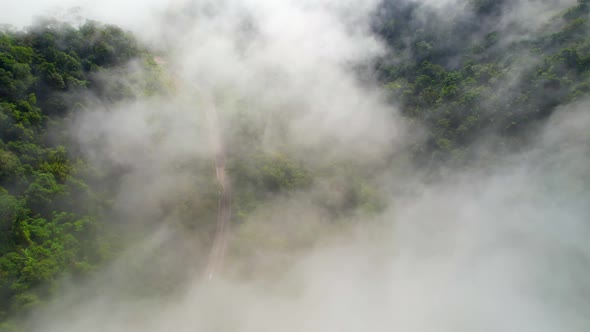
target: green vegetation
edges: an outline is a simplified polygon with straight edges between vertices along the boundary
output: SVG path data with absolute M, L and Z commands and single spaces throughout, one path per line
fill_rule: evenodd
M 400 101 L 404 115 L 426 124 L 430 138 L 417 152 L 417 161 L 422 165 L 450 161 L 461 163 L 469 159 L 478 137 L 489 137 L 488 133 L 498 134 L 497 149 L 517 149 L 522 147 L 531 129 L 544 120 L 560 105 L 571 102 L 588 94 L 590 85 L 590 5 L 585 0 L 546 23 L 542 29 L 525 35 L 502 27 L 498 17 L 509 3 L 500 1 L 478 1 L 471 1 L 465 13 L 440 17 L 434 9 L 401 1 L 386 1 L 374 28 L 395 51 L 391 59 L 385 57 L 380 63 L 378 70 L 381 79 L 391 94 L 391 100 Z M 404 54 L 408 60 L 395 62 L 394 57 Z
M 162 93 L 167 87 L 162 77 L 163 71 L 131 35 L 116 27 L 89 22 L 78 28 L 48 20 L 26 31 L 0 31 L 0 330 L 10 328 L 6 319 L 26 314 L 56 293 L 61 280 L 80 280 L 117 255 L 126 242 L 118 236 L 113 198 L 125 169 L 95 169 L 71 138 L 69 127 L 76 115 L 89 109 Z M 427 139 L 421 146 L 412 145 L 414 164 L 431 170 L 446 164 L 465 165 L 477 151 L 478 138 L 495 135 L 494 146 L 488 151 L 517 150 L 524 147 L 532 132 L 560 106 L 587 96 L 590 92 L 590 3 L 585 0 L 547 22 L 542 29 L 521 35 L 499 24 L 499 18 L 509 5 L 509 1 L 469 0 L 466 13 L 442 17 L 436 10 L 412 1 L 384 1 L 372 27 L 394 51 L 378 61 L 376 71 L 393 104 L 399 105 L 404 115 L 427 128 Z M 269 202 L 280 202 L 282 198 L 307 196 L 296 203 L 304 205 L 312 200 L 321 220 L 351 220 L 357 213 L 372 214 L 383 208 L 369 175 L 354 164 L 316 165 L 314 169 L 289 155 L 288 151 L 269 152 L 262 149 L 263 129 L 245 110 L 256 106 L 233 106 L 241 113 L 230 118 L 233 133 L 227 135 L 227 171 L 232 181 L 232 221 L 241 225 L 251 218 L 254 222 L 239 229 L 236 238 L 250 254 L 262 248 L 269 252 L 294 250 L 286 242 L 294 237 L 301 248 L 321 227 L 306 225 L 296 234 L 282 233 L 278 238 L 270 238 L 278 227 L 259 222 L 281 214 L 280 208 L 256 210 Z M 177 218 L 180 226 L 210 240 L 215 224 L 218 194 L 211 161 L 188 161 L 177 168 L 207 175 L 196 179 L 200 192 L 181 192 L 163 204 L 163 210 Z M 130 69 L 129 61 L 137 61 L 139 70 Z M 231 103 L 228 96 L 222 102 Z
M 25 315 L 58 292 L 62 280 L 74 281 L 82 280 L 117 255 L 130 239 L 117 234 L 126 226 L 118 225 L 113 199 L 117 192 L 117 183 L 125 176 L 125 169 L 96 169 L 86 160 L 69 131 L 69 126 L 79 113 L 97 107 L 104 107 L 146 96 L 164 93 L 168 88 L 162 71 L 148 52 L 140 47 L 131 35 L 116 27 L 89 22 L 77 28 L 56 21 L 46 21 L 26 31 L 0 31 L 0 324 L 7 319 Z M 311 185 L 311 174 L 299 164 L 281 154 L 271 154 L 254 150 L 246 151 L 230 161 L 228 172 L 235 178 L 234 214 L 239 222 L 271 195 L 279 195 Z M 180 225 L 210 241 L 217 214 L 217 193 L 213 169 L 209 161 L 177 166 L 205 175 L 198 178 L 199 192 L 186 193 L 164 208 L 180 221 Z M 174 276 L 158 269 L 138 265 L 137 270 L 163 274 L 164 283 L 147 276 L 145 281 L 136 281 L 130 292 L 151 293 L 170 288 Z M 138 61 L 142 65 L 137 69 L 127 64 Z M 5 322 L 0 328 L 11 330 L 12 326 Z
M 92 168 L 70 144 L 70 137 L 66 125 L 76 112 L 83 112 L 90 102 L 86 95 L 90 91 L 99 101 L 107 103 L 133 98 L 132 86 L 137 86 L 147 94 L 154 93 L 156 80 L 143 81 L 138 77 L 136 82 L 107 80 L 101 75 L 105 70 L 115 68 L 135 58 L 143 58 L 146 67 L 156 68 L 153 61 L 129 34 L 116 27 L 89 22 L 78 28 L 55 22 L 47 21 L 27 31 L 0 31 L 0 322 L 13 315 L 23 313 L 55 293 L 58 278 L 66 277 L 75 279 L 85 275 L 116 253 L 116 243 L 104 229 L 110 214 L 110 188 L 96 185 L 109 175 Z

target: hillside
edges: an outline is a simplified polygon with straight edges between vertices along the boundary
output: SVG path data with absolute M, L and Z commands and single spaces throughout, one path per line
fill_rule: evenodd
M 538 28 L 530 27 L 534 22 L 506 22 L 504 16 L 527 2 L 481 1 L 470 1 L 464 11 L 446 13 L 454 8 L 438 10 L 427 5 L 401 1 L 388 1 L 383 4 L 375 21 L 375 29 L 395 51 L 391 59 L 384 57 L 378 66 L 380 78 L 390 92 L 392 100 L 399 103 L 405 115 L 427 125 L 429 136 L 424 145 L 417 148 L 423 162 L 438 162 L 452 160 L 460 163 L 472 158 L 480 138 L 489 139 L 490 135 L 497 135 L 495 152 L 517 150 L 527 145 L 527 135 L 546 120 L 559 106 L 582 99 L 588 95 L 590 83 L 590 40 L 588 35 L 590 6 L 585 0 L 541 22 Z
M 3 31 L 0 35 L 0 200 L 1 211 L 0 228 L 0 320 L 32 307 L 55 292 L 56 280 L 66 275 L 75 278 L 88 274 L 117 251 L 112 235 L 103 232 L 110 216 L 112 188 L 104 185 L 104 178 L 112 175 L 95 168 L 84 160 L 72 142 L 68 126 L 75 114 L 92 106 L 90 96 L 104 105 L 135 97 L 132 88 L 141 89 L 145 94 L 153 93 L 158 89 L 157 82 L 139 76 L 134 80 L 105 80 L 104 75 L 112 75 L 118 67 L 133 59 L 141 59 L 142 65 L 156 67 L 152 58 L 140 48 L 134 38 L 119 28 L 90 22 L 78 28 L 56 22 L 44 22 L 25 31 Z
M 236 280 L 265 285 L 261 303 L 275 311 L 275 290 L 290 286 L 289 296 L 307 288 L 298 285 L 303 279 L 316 286 L 306 300 L 286 307 L 294 312 L 331 296 L 314 296 L 346 285 L 327 277 L 317 287 L 315 273 L 330 271 L 358 283 L 362 276 L 384 273 L 384 266 L 366 268 L 362 253 L 372 262 L 405 255 L 408 246 L 389 252 L 395 241 L 422 244 L 410 257 L 449 257 L 504 242 L 509 250 L 539 244 L 541 256 L 568 240 L 551 238 L 556 233 L 546 218 L 566 220 L 567 232 L 587 227 L 568 220 L 583 220 L 588 212 L 583 203 L 588 194 L 585 135 L 580 134 L 590 90 L 590 0 L 568 1 L 447 1 L 381 0 L 376 7 L 332 13 L 332 5 L 277 9 L 269 5 L 261 11 L 195 2 L 162 16 L 163 31 L 171 36 L 151 43 L 117 26 L 90 21 L 78 26 L 47 19 L 25 29 L 0 29 L 0 331 L 37 331 L 46 309 L 54 306 L 68 288 L 81 287 L 94 296 L 111 286 L 112 297 L 146 301 L 171 297 L 195 285 L 205 269 L 219 220 L 230 223 L 221 255 L 218 271 L 241 299 L 258 298 L 245 291 Z M 405 226 L 386 237 L 387 223 Z M 571 290 L 559 283 L 551 291 L 568 295 Z M 367 12 L 367 31 L 349 23 L 360 23 Z M 572 249 L 586 265 L 587 252 Z M 312 281 L 288 274 L 295 268 Z M 533 21 L 529 5 L 541 8 Z M 125 317 L 119 328 L 138 323 Z M 476 266 L 479 261 L 468 256 L 465 265 Z M 544 221 L 540 226 L 526 224 L 529 219 Z M 400 220 L 419 220 L 409 227 Z M 528 286 L 542 279 L 535 274 Z M 562 119 L 574 115 L 580 122 Z M 415 234 L 427 234 L 432 243 Z M 529 239 L 514 245 L 512 239 Z

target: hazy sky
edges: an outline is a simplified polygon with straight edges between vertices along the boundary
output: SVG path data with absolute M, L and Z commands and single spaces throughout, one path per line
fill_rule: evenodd
M 51 15 L 61 16 L 69 10 L 75 8 L 79 8 L 80 16 L 123 25 L 134 30 L 144 24 L 148 24 L 147 21 L 154 11 L 164 8 L 173 1 L 169 0 L 104 0 L 100 1 L 84 0 L 23 0 L 16 2 L 8 0 L 0 0 L 0 24 L 9 24 L 17 26 L 25 26 L 31 24 L 36 16 Z

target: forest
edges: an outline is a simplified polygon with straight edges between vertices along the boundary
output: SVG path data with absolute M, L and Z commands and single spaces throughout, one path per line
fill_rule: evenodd
M 172 226 L 202 240 L 201 252 L 208 249 L 215 226 L 218 193 L 211 159 L 181 161 L 175 168 L 194 173 L 193 182 L 201 184 L 201 191 L 175 193 L 162 203 L 159 216 L 141 226 L 118 222 L 122 217 L 117 200 L 121 184 L 134 169 L 127 164 L 104 167 L 94 162 L 72 132 L 80 116 L 98 108 L 111 109 L 134 101 L 173 95 L 182 85 L 168 66 L 157 59 L 166 55 L 119 26 L 90 21 L 77 25 L 46 18 L 24 29 L 6 27 L 0 30 L 0 331 L 21 331 L 18 321 L 43 308 L 68 284 L 82 284 L 107 265 L 118 259 L 130 245 L 159 226 L 164 217 L 174 215 Z M 411 0 L 383 0 L 371 16 L 370 29 L 386 47 L 386 52 L 354 69 L 360 83 L 369 80 L 382 91 L 387 104 L 399 111 L 402 120 L 424 129 L 425 137 L 408 142 L 406 150 L 409 166 L 431 181 L 445 176 L 444 169 L 466 169 L 493 162 L 501 153 L 519 153 L 533 144 L 539 129 L 561 108 L 590 96 L 590 1 L 582 0 L 550 16 L 536 27 L 527 29 L 527 21 L 507 24 L 503 20 L 514 4 L 509 1 L 467 0 L 463 12 L 455 14 L 442 8 Z M 234 130 L 223 138 L 227 143 L 227 171 L 233 184 L 232 223 L 243 226 L 235 238 L 234 261 L 245 255 L 255 255 L 260 246 L 276 252 L 295 251 L 314 243 L 313 236 L 328 230 L 307 229 L 298 231 L 294 241 L 265 234 L 247 221 L 279 198 L 299 197 L 310 189 L 327 184 L 314 201 L 330 230 L 355 221 L 361 216 L 374 216 L 385 210 L 385 204 L 370 173 L 396 165 L 394 152 L 372 170 L 352 156 L 341 160 L 310 163 L 287 147 L 270 151 L 263 149 L 264 134 L 249 112 L 222 117 Z M 148 281 L 140 286 L 142 295 L 169 291 L 179 280 L 177 275 L 165 275 L 165 282 Z M 225 101 L 250 110 L 258 108 L 256 102 L 229 97 Z M 257 264 L 238 267 L 234 274 L 248 277 Z M 272 271 L 280 271 L 288 262 L 279 257 Z
M 137 59 L 157 77 L 155 63 L 145 50 L 141 49 L 133 37 L 116 27 L 89 22 L 77 28 L 54 21 L 46 21 L 26 31 L 3 31 L 0 37 L 0 113 L 1 223 L 0 293 L 2 321 L 13 314 L 22 312 L 38 304 L 54 292 L 56 279 L 66 274 L 74 278 L 86 275 L 116 252 L 115 243 L 103 229 L 109 218 L 110 200 L 109 189 L 98 185 L 108 174 L 104 174 L 87 163 L 72 144 L 67 132 L 67 125 L 72 115 L 88 107 L 84 93 L 91 90 L 98 98 L 114 102 L 133 97 L 133 93 L 124 82 L 103 82 L 100 71 Z M 146 95 L 158 91 L 157 80 L 138 77 L 136 84 Z

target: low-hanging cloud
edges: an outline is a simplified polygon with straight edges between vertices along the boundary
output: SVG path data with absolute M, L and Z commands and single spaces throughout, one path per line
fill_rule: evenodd
M 359 81 L 357 67 L 383 55 L 385 48 L 369 27 L 378 1 L 297 1 L 229 0 L 168 3 L 164 17 L 149 13 L 146 17 L 157 17 L 142 38 L 161 49 L 166 68 L 175 79 L 176 89 L 167 96 L 149 97 L 89 111 L 77 116 L 73 130 L 88 159 L 97 167 L 126 169 L 115 200 L 122 220 L 161 222 L 176 217 L 165 208 L 170 201 L 215 194 L 213 165 L 215 138 L 211 139 L 211 110 L 218 114 L 219 130 L 229 158 L 240 143 L 236 119 L 247 118 L 257 126 L 261 151 L 285 153 L 310 168 L 348 162 L 377 172 L 366 177 L 374 184 L 385 206 L 376 213 L 355 213 L 338 226 L 317 202 L 326 190 L 319 181 L 293 195 L 270 197 L 240 224 L 233 225 L 235 240 L 228 275 L 206 282 L 197 271 L 205 246 L 168 223 L 143 242 L 133 247 L 81 289 L 70 289 L 28 322 L 34 331 L 320 331 L 401 330 L 413 332 L 440 331 L 586 331 L 590 284 L 583 278 L 590 270 L 587 217 L 588 178 L 587 101 L 562 107 L 538 133 L 536 143 L 520 155 L 499 156 L 494 163 L 475 169 L 448 170 L 446 179 L 428 182 L 404 163 L 388 165 L 392 155 L 405 155 L 407 145 L 422 139 L 386 100 L 376 84 Z M 167 296 L 140 296 L 124 290 L 158 273 L 175 283 Z M 255 245 L 238 237 L 260 230 L 268 247 L 255 251 Z M 248 279 L 239 276 L 249 265 L 258 268 Z M 124 16 L 120 22 L 129 28 L 138 22 Z M 344 183 L 352 180 L 345 174 L 332 176 Z M 134 261 L 147 269 L 130 267 Z
M 382 331 L 401 329 L 408 331 L 471 331 L 475 329 L 517 331 L 583 331 L 587 328 L 589 283 L 584 277 L 590 268 L 587 224 L 588 208 L 585 202 L 588 187 L 579 184 L 589 173 L 582 165 L 588 162 L 587 147 L 583 139 L 588 118 L 584 113 L 588 103 L 569 106 L 552 119 L 539 136 L 539 143 L 522 156 L 510 156 L 488 169 L 462 173 L 444 182 L 426 185 L 405 197 L 393 197 L 389 210 L 374 219 L 320 244 L 313 250 L 293 261 L 277 280 L 264 282 L 223 279 L 205 282 L 198 277 L 186 284 L 180 293 L 165 299 L 132 300 L 108 289 L 117 287 L 101 285 L 106 291 L 90 299 L 83 299 L 67 309 L 72 319 L 57 321 L 53 315 L 39 323 L 44 331 L 92 331 L 98 327 L 112 331 L 160 331 L 172 329 L 179 331 L 210 330 L 269 331 L 279 329 L 286 331 L 355 331 L 367 329 Z M 145 246 L 140 252 L 151 252 Z

